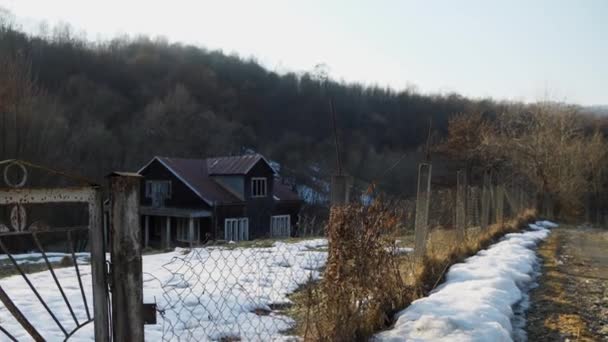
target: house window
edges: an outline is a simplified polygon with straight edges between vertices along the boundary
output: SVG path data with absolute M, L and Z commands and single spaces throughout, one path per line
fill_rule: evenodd
M 266 197 L 267 195 L 267 179 L 264 177 L 255 177 L 251 179 L 251 197 Z
M 177 230 L 176 233 L 176 240 L 182 242 L 190 242 L 190 234 L 189 219 L 185 218 L 177 218 L 176 221 Z M 194 219 L 193 226 L 193 236 L 192 241 L 199 241 L 200 235 L 200 219 Z
M 146 181 L 146 198 L 152 199 L 152 205 L 155 207 L 159 207 L 164 205 L 164 200 L 171 198 L 172 192 L 171 181 L 161 180 L 163 181 L 156 180 L 151 181 Z
M 271 217 L 271 237 L 291 237 L 290 215 L 278 215 Z
M 244 241 L 249 239 L 248 218 L 229 218 L 225 220 L 225 241 Z

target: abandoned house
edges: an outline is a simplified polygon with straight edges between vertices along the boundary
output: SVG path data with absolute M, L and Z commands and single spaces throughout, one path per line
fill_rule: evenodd
M 292 186 L 285 183 L 264 157 L 258 154 L 200 159 L 191 159 L 155 157 L 137 172 L 143 177 L 141 184 L 141 201 L 140 212 L 142 219 L 144 246 L 156 248 L 167 248 L 173 246 L 196 244 L 208 238 L 231 241 L 249 240 L 263 238 L 288 237 L 293 234 L 302 202 Z

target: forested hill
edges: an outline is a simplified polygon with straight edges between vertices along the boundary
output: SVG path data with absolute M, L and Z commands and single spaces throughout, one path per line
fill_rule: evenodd
M 0 57 L 7 65 L 16 60 L 18 68 L 27 70 L 31 62 L 30 78 L 39 86 L 30 94 L 33 98 L 26 110 L 16 104 L 14 111 L 22 111 L 20 142 L 14 143 L 11 136 L 10 118 L 14 115 L 8 105 L 4 110 L 4 123 L 3 158 L 18 156 L 58 167 L 66 168 L 97 179 L 114 169 L 134 170 L 155 155 L 197 157 L 236 154 L 248 149 L 257 151 L 284 165 L 282 172 L 305 182 L 312 172 L 318 179 L 327 177 L 335 169 L 335 152 L 328 98 L 333 97 L 345 170 L 359 179 L 373 179 L 397 161 L 405 151 L 414 150 L 426 141 L 430 117 L 436 137 L 444 134 L 449 117 L 455 113 L 476 110 L 493 111 L 499 106 L 491 101 L 473 101 L 457 95 L 431 96 L 332 81 L 325 87 L 322 81 L 310 74 L 280 74 L 267 70 L 254 61 L 201 48 L 145 38 L 123 38 L 105 42 L 86 42 L 73 37 L 69 30 L 58 30 L 46 37 L 32 37 L 5 26 L 0 33 Z M 420 155 L 413 154 L 383 178 L 381 186 L 400 192 L 405 168 L 411 170 Z

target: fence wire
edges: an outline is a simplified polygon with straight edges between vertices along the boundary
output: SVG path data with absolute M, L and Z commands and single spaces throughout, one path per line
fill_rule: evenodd
M 162 323 L 148 328 L 147 336 L 155 340 L 172 341 L 267 341 L 279 338 L 289 339 L 295 322 L 287 313 L 293 304 L 288 295 L 306 284 L 319 280 L 327 257 L 325 238 L 298 241 L 254 243 L 230 244 L 219 246 L 208 245 L 191 249 L 176 249 L 170 260 L 155 268 L 155 257 L 160 262 L 168 258 L 161 256 L 148 256 L 147 265 L 155 271 L 144 273 L 144 294 L 148 302 L 156 300 Z

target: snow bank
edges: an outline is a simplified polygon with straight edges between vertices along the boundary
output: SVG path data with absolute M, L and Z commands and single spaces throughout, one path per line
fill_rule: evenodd
M 558 227 L 558 224 L 555 223 L 550 221 L 545 220 L 543 221 L 537 222 L 537 224 L 548 228 L 554 228 Z
M 525 298 L 524 290 L 531 284 L 537 257 L 534 250 L 537 243 L 548 236 L 550 228 L 558 225 L 547 221 L 540 221 L 530 225 L 530 231 L 508 234 L 499 242 L 458 264 L 453 265 L 448 271 L 445 282 L 427 297 L 415 301 L 407 308 L 397 314 L 394 328 L 378 334 L 373 338 L 377 341 L 511 341 L 514 330 L 511 321 L 514 315 L 513 306 Z

